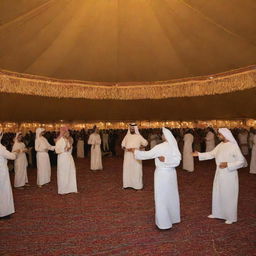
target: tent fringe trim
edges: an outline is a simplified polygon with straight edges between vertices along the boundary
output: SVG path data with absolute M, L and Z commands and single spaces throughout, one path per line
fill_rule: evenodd
M 87 82 L 71 80 L 63 80 L 18 73 L 4 70 L 0 70 L 0 93 L 13 93 L 18 94 L 40 96 L 60 98 L 77 98 L 103 100 L 105 99 L 124 100 L 153 99 L 188 97 L 214 95 L 235 92 L 256 87 L 256 65 L 213 75 L 190 78 L 165 81 L 136 83 L 105 83 Z

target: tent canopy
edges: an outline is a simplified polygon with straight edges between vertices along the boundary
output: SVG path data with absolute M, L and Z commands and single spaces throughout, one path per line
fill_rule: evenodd
M 0 68 L 25 73 L 64 79 L 72 79 L 90 81 L 118 82 L 137 81 L 156 81 L 212 74 L 255 64 L 256 54 L 256 0 L 225 0 L 219 1 L 189 0 L 46 0 L 0 0 Z

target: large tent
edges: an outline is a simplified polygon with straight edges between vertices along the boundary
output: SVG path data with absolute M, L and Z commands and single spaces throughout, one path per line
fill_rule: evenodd
M 252 0 L 217 1 L 189 0 L 107 0 L 1 0 L 0 5 L 0 87 L 0 104 L 1 110 L 0 121 L 22 121 L 33 120 L 40 121 L 71 120 L 178 120 L 256 118 L 255 98 L 256 94 L 255 62 L 256 58 L 256 2 Z M 96 92 L 88 95 L 88 91 L 81 95 L 71 90 L 75 79 L 82 89 L 85 85 Z M 57 86 L 57 94 L 42 92 L 42 85 L 49 92 Z M 207 81 L 207 86 L 194 84 L 196 80 L 200 82 Z M 106 92 L 102 97 L 97 96 L 102 87 Z M 107 92 L 107 87 L 114 89 L 115 94 Z M 65 83 L 65 93 L 62 93 L 61 83 Z M 139 92 L 128 87 L 144 89 Z M 117 90 L 128 90 L 125 95 Z M 176 83 L 176 91 L 170 89 Z M 70 98 L 68 87 L 70 83 Z M 232 70 L 236 70 L 237 77 Z M 224 77 L 220 84 L 220 77 Z M 180 84 L 180 92 L 177 88 Z M 32 87 L 29 91 L 30 82 Z

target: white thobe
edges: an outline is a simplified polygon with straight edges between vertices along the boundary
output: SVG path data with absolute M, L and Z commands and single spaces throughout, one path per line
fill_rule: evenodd
M 14 178 L 14 187 L 22 187 L 27 183 L 28 183 L 27 169 L 28 163 L 27 159 L 26 154 L 27 153 L 23 152 L 26 148 L 24 143 L 22 142 L 15 142 L 13 146 L 12 151 L 22 150 L 21 151 L 21 153 L 18 153 L 16 158 L 14 162 L 15 177 Z
M 101 139 L 99 134 L 93 133 L 89 136 L 88 142 L 91 146 L 91 158 L 90 169 L 93 170 L 102 170 L 103 168 L 102 164 L 102 160 L 101 147 L 100 148 L 101 143 Z
M 103 133 L 102 135 L 103 145 L 103 150 L 105 151 L 109 151 L 109 135 L 107 133 Z
M 238 139 L 241 151 L 243 155 L 247 155 L 249 154 L 248 143 L 248 133 L 239 133 L 238 135 Z
M 128 187 L 136 189 L 142 189 L 143 187 L 143 183 L 142 176 L 143 178 L 142 167 L 142 162 L 139 160 L 135 159 L 135 157 L 133 153 L 126 150 L 125 151 L 124 155 L 123 168 L 123 188 L 128 188 Z M 123 140 L 122 143 L 122 148 L 128 149 L 132 148 L 139 149 L 141 146 L 146 147 L 148 143 L 141 135 L 137 134 L 127 134 Z
M 213 132 L 209 131 L 206 136 L 205 138 L 206 146 L 206 152 L 208 152 L 212 151 L 215 147 L 215 136 Z
M 57 164 L 57 178 L 58 190 L 58 194 L 65 194 L 70 193 L 77 192 L 76 171 L 75 165 L 74 162 L 72 155 L 70 151 L 66 151 L 66 147 L 70 147 L 70 144 L 68 140 L 61 137 L 56 143 L 55 150 L 58 155 Z
M 84 158 L 85 157 L 84 154 L 84 140 L 80 139 L 79 139 L 77 143 L 77 157 L 80 158 Z
M 254 135 L 253 138 L 253 145 L 251 153 L 251 157 L 250 168 L 250 173 L 252 174 L 256 174 L 256 135 Z
M 225 143 L 221 142 L 215 149 L 210 152 L 203 153 L 199 153 L 199 160 L 206 160 L 215 158 L 215 161 L 217 166 L 216 170 L 213 184 L 212 197 L 212 214 L 215 218 L 224 219 L 233 222 L 237 222 L 237 213 L 238 195 L 239 189 L 238 178 L 238 174 L 237 169 L 243 167 L 244 163 L 244 158 L 239 149 L 238 146 L 233 143 L 229 142 Z M 228 162 L 228 167 L 223 169 L 218 168 L 221 162 Z
M 9 172 L 7 164 L 7 159 L 13 160 L 17 157 L 16 156 L 15 154 L 8 151 L 4 146 L 0 144 L 0 217 L 3 217 L 11 214 L 15 212 L 14 206 L 13 195 L 10 181 Z
M 194 159 L 192 153 L 192 146 L 194 138 L 192 134 L 189 133 L 184 135 L 184 139 L 183 154 L 183 169 L 189 171 L 189 172 L 193 172 L 194 170 Z
M 51 180 L 51 168 L 50 159 L 48 154 L 48 150 L 52 150 L 53 151 L 55 147 L 50 145 L 47 140 L 47 139 L 42 136 L 35 140 L 35 149 L 37 153 L 37 157 L 36 155 L 37 161 L 37 185 L 41 186 L 50 182 Z
M 180 207 L 178 187 L 176 169 L 174 168 L 180 164 L 180 160 L 176 160 L 172 158 L 169 143 L 165 142 L 155 146 L 155 147 L 149 151 L 142 151 L 136 150 L 135 155 L 136 159 L 144 160 L 149 159 L 155 159 L 155 163 L 156 167 L 154 175 L 154 188 L 155 210 L 155 221 L 158 228 L 163 229 L 168 229 L 172 227 L 172 224 L 180 222 Z M 162 162 L 157 158 L 161 156 L 165 156 L 165 162 Z
M 253 141 L 254 133 L 250 132 L 249 135 L 249 148 L 252 149 L 253 145 Z

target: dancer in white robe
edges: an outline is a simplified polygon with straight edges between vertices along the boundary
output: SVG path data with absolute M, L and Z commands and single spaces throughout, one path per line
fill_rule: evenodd
M 7 159 L 14 160 L 16 159 L 16 154 L 14 153 L 9 152 L 1 143 L 0 145 L 0 218 L 9 218 L 11 214 L 15 212 L 14 206 L 13 195 L 10 181 L 9 172 L 7 164 Z M 3 135 L 2 131 L 0 131 L 0 143 L 2 138 Z
M 53 151 L 55 148 L 54 146 L 50 145 L 46 138 L 43 135 L 45 129 L 41 128 L 37 128 L 36 132 L 35 149 L 37 153 L 37 183 L 38 187 L 41 187 L 51 181 L 51 167 L 50 160 L 48 152 L 49 150 Z
M 194 159 L 192 153 L 193 151 L 192 146 L 194 138 L 190 129 L 184 136 L 183 141 L 184 139 L 183 154 L 183 169 L 188 171 L 189 172 L 193 172 L 194 170 Z
M 226 224 L 231 224 L 237 221 L 237 215 L 238 193 L 239 192 L 238 175 L 237 169 L 247 166 L 247 163 L 241 152 L 239 147 L 231 132 L 226 128 L 222 128 L 218 130 L 219 135 L 218 135 L 222 142 L 217 145 L 213 151 L 204 153 L 194 152 L 193 155 L 199 157 L 199 160 L 206 160 L 215 158 L 216 163 L 217 167 L 215 174 L 213 186 L 212 197 L 212 213 L 207 217 L 211 218 L 215 218 L 224 219 Z
M 109 134 L 105 131 L 103 131 L 102 136 L 103 147 L 103 151 L 108 152 L 109 150 Z
M 15 173 L 14 182 L 14 187 L 17 188 L 21 189 L 25 187 L 23 186 L 29 186 L 28 182 L 27 169 L 28 163 L 26 155 L 27 150 L 28 151 L 25 145 L 22 141 L 22 136 L 21 132 L 18 132 L 15 137 L 14 142 L 13 149 L 12 147 L 12 152 L 18 152 L 17 155 L 17 156 L 14 162 L 14 169 Z
M 212 129 L 210 128 L 208 128 L 208 130 L 207 134 L 205 138 L 206 148 L 206 152 L 208 152 L 212 151 L 215 147 L 215 135 Z
M 60 194 L 77 193 L 77 189 L 76 172 L 75 164 L 71 153 L 70 152 L 71 146 L 68 138 L 69 136 L 68 130 L 66 127 L 62 127 L 60 131 L 60 134 L 56 142 L 55 151 L 58 155 L 57 164 L 57 174 L 58 194 Z
M 139 149 L 148 145 L 148 143 L 140 134 L 138 128 L 136 124 L 131 124 L 129 127 L 128 131 L 121 144 L 122 147 L 125 152 L 124 154 L 123 169 L 123 188 L 132 188 L 138 190 L 142 189 L 143 187 L 143 183 L 142 162 L 139 160 L 135 159 L 133 152 L 130 150 L 133 148 Z
M 238 140 L 239 144 L 242 154 L 246 156 L 247 155 L 249 154 L 248 141 L 248 133 L 246 129 L 242 129 L 242 130 L 238 135 Z
M 98 128 L 95 125 L 94 128 L 94 132 L 90 135 L 88 140 L 88 144 L 91 145 L 91 156 L 90 169 L 94 171 L 97 170 L 103 170 L 102 162 L 101 145 L 101 139 L 100 137 Z
M 164 142 L 155 146 L 154 148 L 149 151 L 143 151 L 135 150 L 134 153 L 136 159 L 142 160 L 151 159 L 155 159 L 155 163 L 156 167 L 154 175 L 154 188 L 155 210 L 155 223 L 159 229 L 167 229 L 171 228 L 173 224 L 180 222 L 180 207 L 178 187 L 176 169 L 175 169 L 180 163 L 181 157 L 176 140 L 169 129 L 163 128 L 163 138 Z
M 252 142 L 253 144 L 251 154 L 250 170 L 251 175 L 252 174 L 256 174 L 256 132 L 254 132 L 254 134 Z
M 84 150 L 84 140 L 82 136 L 79 136 L 77 143 L 77 158 L 83 158 L 85 157 Z

